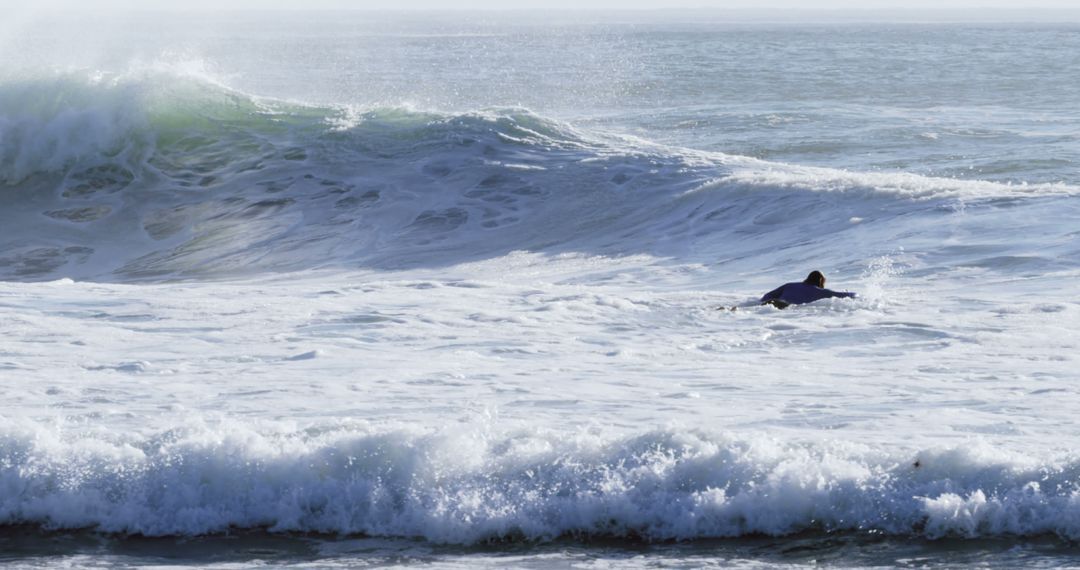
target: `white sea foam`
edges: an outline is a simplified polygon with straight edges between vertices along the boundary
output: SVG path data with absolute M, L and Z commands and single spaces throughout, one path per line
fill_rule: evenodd
M 1041 463 L 1025 456 L 1005 456 L 988 446 L 892 453 L 857 445 L 833 443 L 797 444 L 766 437 L 747 438 L 689 430 L 649 432 L 618 438 L 593 430 L 574 432 L 528 429 L 502 432 L 480 424 L 439 431 L 379 431 L 357 425 L 312 433 L 255 431 L 235 422 L 182 426 L 146 437 L 86 433 L 68 428 L 7 422 L 2 442 L 0 521 L 9 524 L 35 524 L 54 529 L 90 528 L 103 531 L 152 535 L 195 535 L 241 528 L 422 538 L 438 542 L 464 544 L 503 539 L 548 540 L 561 536 L 625 537 L 653 540 L 743 536 L 749 534 L 783 535 L 809 530 L 876 530 L 892 533 L 974 537 L 1054 533 L 1071 538 L 1079 537 L 1074 462 Z
M 671 265 L 658 258 L 598 258 L 521 253 L 436 271 L 305 274 L 243 282 L 122 285 L 69 282 L 64 286 L 6 283 L 0 293 L 11 335 L 0 346 L 0 375 L 21 380 L 10 387 L 0 443 L 0 519 L 7 523 L 156 535 L 195 535 L 244 528 L 422 538 L 443 543 L 592 536 L 657 540 L 797 533 L 808 530 L 876 530 L 897 535 L 991 537 L 1052 533 L 1075 539 L 1075 459 L 1057 432 L 1072 412 L 1069 357 L 1080 341 L 1068 325 L 1079 308 L 1069 301 L 1017 304 L 1006 314 L 979 309 L 994 295 L 985 291 L 956 304 L 948 280 L 913 291 L 909 276 L 888 268 L 908 252 L 872 263 L 848 285 L 868 298 L 832 301 L 783 312 L 768 307 L 715 311 L 755 293 L 739 289 L 695 290 L 714 278 L 700 268 Z

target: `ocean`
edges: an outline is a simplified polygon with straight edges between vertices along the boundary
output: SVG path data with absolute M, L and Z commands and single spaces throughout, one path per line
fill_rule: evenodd
M 554 13 L 259 12 L 29 14 L 0 26 L 0 564 L 14 567 L 294 567 L 573 568 L 1080 566 L 1080 423 L 1080 304 L 1071 292 L 1080 264 L 1080 24 L 734 21 L 722 12 Z M 763 292 L 822 270 L 831 288 L 859 293 L 782 310 L 757 304 Z

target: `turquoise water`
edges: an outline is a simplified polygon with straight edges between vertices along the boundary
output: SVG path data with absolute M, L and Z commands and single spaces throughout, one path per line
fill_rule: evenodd
M 170 62 L 197 67 L 243 91 L 262 96 L 365 107 L 411 105 L 421 109 L 457 112 L 519 105 L 544 116 L 631 133 L 658 142 L 800 164 L 868 170 L 892 170 L 972 179 L 1075 182 L 1078 81 L 1080 30 L 1076 25 L 845 24 L 829 25 L 737 23 L 716 15 L 688 22 L 676 15 L 515 16 L 495 14 L 427 16 L 299 13 L 286 16 L 258 15 L 153 16 L 94 19 L 92 25 L 51 22 L 32 38 L 13 41 L 12 49 L 29 50 L 8 62 L 34 67 L 80 65 L 95 69 L 125 70 L 134 62 Z

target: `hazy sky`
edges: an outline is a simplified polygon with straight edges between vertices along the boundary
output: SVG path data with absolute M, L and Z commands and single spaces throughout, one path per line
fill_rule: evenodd
M 1080 0 L 89 0 L 38 0 L 25 3 L 19 0 L 0 0 L 0 7 L 10 3 L 12 8 L 31 4 L 38 8 L 46 6 L 66 8 L 97 9 L 109 8 L 166 9 L 188 8 L 275 9 L 441 9 L 531 9 L 540 8 L 563 9 L 607 9 L 622 8 L 645 9 L 680 8 L 777 9 L 861 9 L 955 9 L 982 8 L 1027 10 L 1033 8 L 1080 9 Z

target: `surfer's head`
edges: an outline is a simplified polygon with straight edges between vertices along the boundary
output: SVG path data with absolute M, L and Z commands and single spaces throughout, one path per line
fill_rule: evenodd
M 826 280 L 823 274 L 819 271 L 815 270 L 816 271 L 812 271 L 804 281 L 804 283 L 815 286 L 820 288 L 824 288 Z

